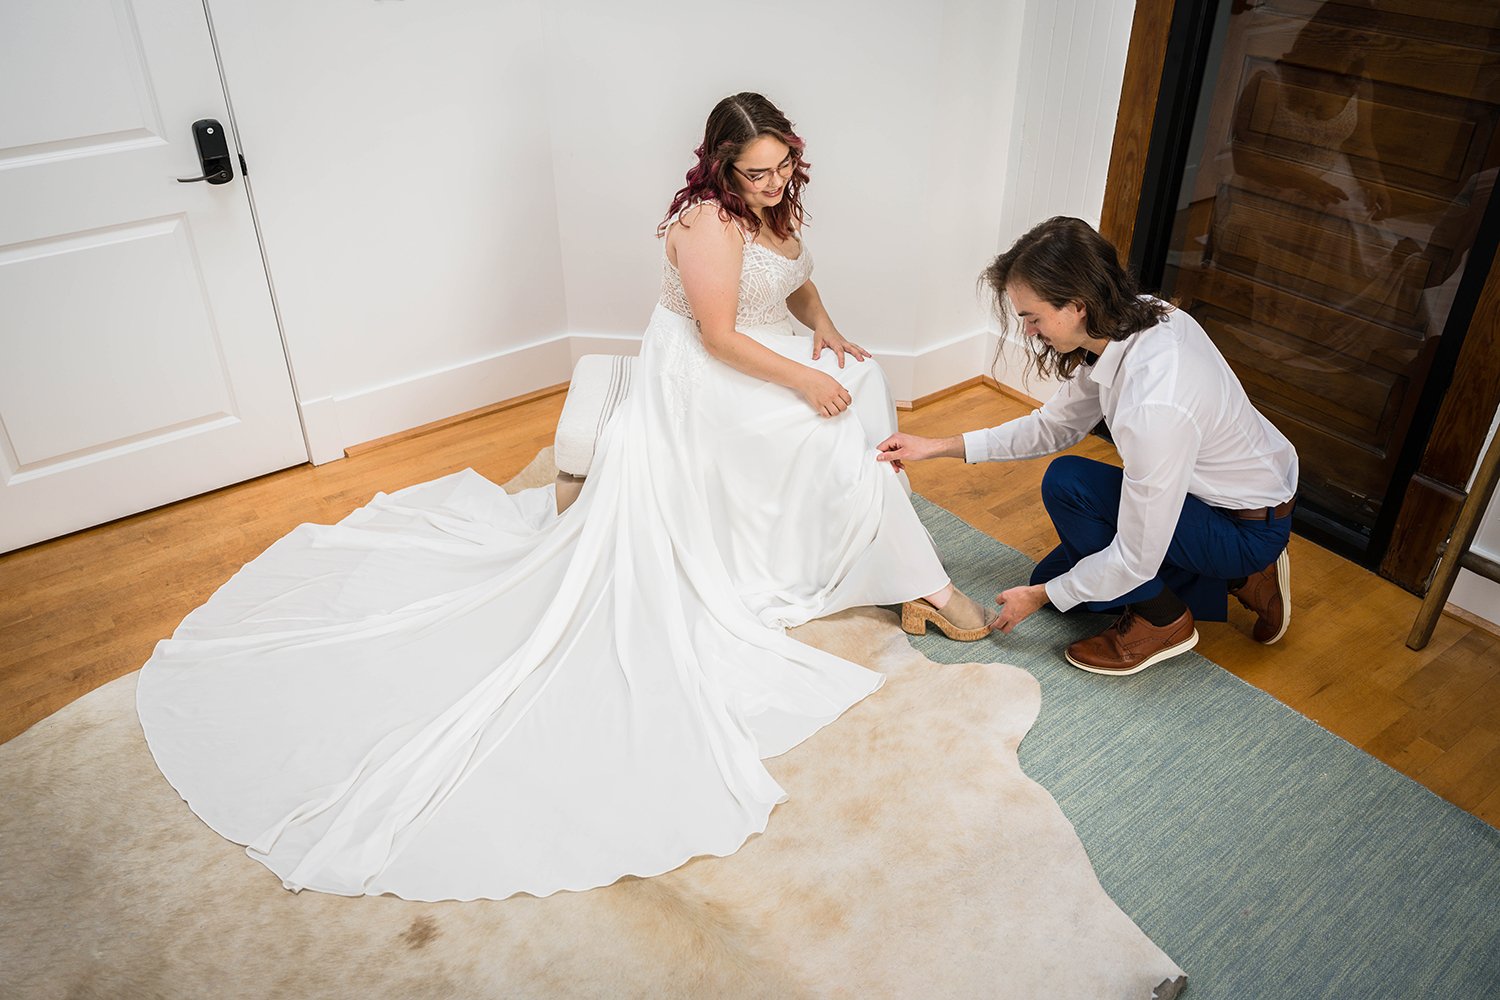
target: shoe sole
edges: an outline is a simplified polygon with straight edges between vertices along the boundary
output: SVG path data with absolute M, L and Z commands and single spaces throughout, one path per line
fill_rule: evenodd
M 1281 626 L 1277 633 L 1262 643 L 1268 645 L 1275 643 L 1284 636 L 1290 624 L 1292 611 L 1291 602 L 1289 550 L 1284 549 L 1277 559 L 1276 566 L 1278 587 L 1280 591 L 1283 604 L 1283 614 Z
M 991 630 L 988 626 L 976 629 L 962 629 L 948 621 L 938 609 L 919 605 L 915 602 L 905 602 L 902 607 L 901 624 L 904 632 L 914 636 L 922 636 L 926 634 L 929 622 L 936 627 L 944 636 L 953 641 L 968 642 L 977 641 L 988 636 Z
M 1078 668 L 1091 673 L 1106 676 L 1129 676 L 1140 672 L 1155 664 L 1189 651 L 1195 647 L 1199 640 L 1199 633 L 1194 629 L 1192 636 L 1180 643 L 1160 650 L 1137 665 L 1128 669 L 1110 669 L 1097 667 L 1085 664 L 1075 659 L 1065 649 L 1064 654 L 1069 663 Z

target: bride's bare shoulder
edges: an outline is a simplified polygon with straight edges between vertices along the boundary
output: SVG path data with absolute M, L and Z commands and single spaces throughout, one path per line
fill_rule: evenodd
M 732 248 L 741 248 L 743 243 L 739 227 L 733 217 L 715 202 L 701 202 L 682 211 L 667 235 L 667 250 L 675 266 L 677 262 L 677 254 L 683 250 L 693 253 L 709 252 L 718 255 Z
M 715 201 L 703 201 L 690 206 L 681 212 L 678 219 L 681 228 L 691 229 L 700 227 L 716 234 L 737 233 L 739 228 L 731 214 Z

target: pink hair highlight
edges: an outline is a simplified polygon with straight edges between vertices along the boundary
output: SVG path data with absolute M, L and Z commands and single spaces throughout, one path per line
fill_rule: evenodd
M 810 180 L 809 165 L 803 157 L 805 143 L 778 109 L 759 94 L 743 93 L 722 100 L 711 112 L 706 124 L 704 141 L 693 151 L 697 160 L 685 175 L 685 185 L 675 193 L 657 235 L 665 233 L 668 222 L 683 209 L 702 202 L 716 202 L 722 220 L 733 219 L 752 232 L 758 232 L 763 223 L 739 193 L 733 174 L 733 161 L 752 140 L 770 134 L 787 145 L 795 159 L 781 202 L 766 209 L 764 222 L 779 239 L 789 239 L 806 218 L 801 203 L 801 188 Z

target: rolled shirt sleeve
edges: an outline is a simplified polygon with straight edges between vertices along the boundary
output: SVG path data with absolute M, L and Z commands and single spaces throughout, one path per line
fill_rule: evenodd
M 1113 601 L 1157 575 L 1171 543 L 1187 494 L 1201 444 L 1201 433 L 1190 412 L 1169 402 L 1148 402 L 1133 408 L 1127 417 L 1110 426 L 1125 468 L 1116 535 L 1108 547 L 1081 559 L 1072 569 L 1045 584 L 1048 597 L 1060 612 L 1089 601 Z

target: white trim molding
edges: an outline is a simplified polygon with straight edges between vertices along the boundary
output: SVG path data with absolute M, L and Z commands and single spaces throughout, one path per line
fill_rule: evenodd
M 545 341 L 523 346 L 456 365 L 364 389 L 354 393 L 300 402 L 314 465 L 342 458 L 346 448 L 568 381 L 572 370 L 571 338 L 565 335 Z
M 637 355 L 642 342 L 639 336 L 602 333 L 567 334 L 404 379 L 370 387 L 348 394 L 299 401 L 313 464 L 322 464 L 343 457 L 346 448 L 568 381 L 578 358 L 586 354 Z M 962 334 L 921 351 L 871 350 L 885 369 L 894 396 L 900 405 L 991 371 L 996 334 L 981 330 Z

